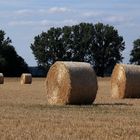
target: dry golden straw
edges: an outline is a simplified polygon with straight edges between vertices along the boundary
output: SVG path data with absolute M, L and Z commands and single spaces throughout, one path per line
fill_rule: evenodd
M 21 76 L 21 84 L 31 84 L 32 82 L 32 75 L 29 73 L 23 73 Z
M 140 66 L 133 65 L 117 64 L 116 65 L 113 71 L 111 81 L 111 93 L 113 98 L 140 98 Z
M 96 75 L 91 65 L 87 63 L 79 62 L 67 62 L 59 61 L 52 65 L 52 66 L 49 71 L 46 80 L 47 100 L 48 104 L 56 105 L 75 104 L 92 104 L 95 99 L 98 87 L 97 82 Z
M 0 73 L 0 84 L 4 84 L 4 78 L 3 73 Z

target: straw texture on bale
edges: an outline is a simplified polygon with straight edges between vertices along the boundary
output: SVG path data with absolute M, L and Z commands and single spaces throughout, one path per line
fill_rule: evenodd
M 113 71 L 111 78 L 111 94 L 113 98 L 121 98 L 119 99 L 126 98 L 140 98 L 140 66 L 133 65 L 117 64 L 116 65 Z
M 4 84 L 4 77 L 3 73 L 0 73 L 0 84 Z
M 92 104 L 96 97 L 96 95 L 98 87 L 97 82 L 96 75 L 91 65 L 87 63 L 79 62 L 69 62 L 59 61 L 54 64 L 51 67 L 47 75 L 46 81 L 47 99 L 48 104 L 56 105 L 75 104 Z
M 23 73 L 21 76 L 21 84 L 31 84 L 32 82 L 32 75 L 29 73 Z

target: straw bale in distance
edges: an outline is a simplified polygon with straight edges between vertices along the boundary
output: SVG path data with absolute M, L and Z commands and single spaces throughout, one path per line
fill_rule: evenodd
M 48 104 L 56 105 L 75 104 L 92 104 L 95 99 L 97 91 L 98 88 L 96 75 L 91 65 L 87 63 L 79 62 L 69 62 L 59 61 L 54 64 L 51 67 L 47 75 L 46 81 L 47 99 Z
M 111 78 L 111 96 L 114 98 L 140 98 L 140 66 L 133 65 L 117 64 L 116 65 L 113 71 Z
M 0 84 L 4 84 L 4 77 L 3 73 L 0 73 Z
M 32 75 L 29 73 L 23 73 L 21 76 L 21 84 L 31 84 L 32 82 Z

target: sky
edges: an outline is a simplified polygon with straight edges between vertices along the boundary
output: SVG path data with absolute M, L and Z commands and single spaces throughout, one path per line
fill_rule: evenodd
M 30 48 L 30 44 L 34 42 L 34 37 L 38 35 L 43 31 L 46 32 L 52 27 L 62 27 L 66 25 L 73 25 L 78 24 L 82 22 L 86 22 L 95 24 L 99 22 L 113 26 L 118 30 L 119 35 L 123 36 L 125 43 L 126 50 L 123 53 L 124 63 L 128 63 L 130 58 L 130 52 L 133 47 L 133 41 L 140 38 L 140 0 L 0 0 L 0 30 L 4 30 L 6 34 L 6 37 L 10 37 L 12 44 L 15 48 L 18 54 L 23 57 L 29 66 L 36 66 L 37 64 L 35 59 Z

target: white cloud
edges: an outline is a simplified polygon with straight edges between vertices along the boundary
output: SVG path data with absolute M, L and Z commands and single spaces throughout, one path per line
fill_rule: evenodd
M 33 21 L 12 21 L 8 23 L 8 25 L 13 26 L 27 26 L 25 25 L 31 26 L 35 25 L 37 22 Z
M 71 10 L 66 7 L 53 7 L 49 9 L 48 8 L 48 12 L 53 14 L 54 13 L 59 13 L 70 12 Z
M 48 20 L 32 21 L 33 20 L 23 20 L 19 21 L 12 21 L 7 24 L 10 26 L 14 26 L 12 27 L 17 26 L 15 27 L 20 26 L 52 26 L 50 25 L 54 23 L 53 22 Z
M 4 11 L 10 14 L 8 15 L 18 16 L 16 17 L 21 16 L 31 16 L 38 15 L 42 16 L 51 14 L 55 14 L 59 13 L 57 14 L 63 13 L 61 14 L 73 11 L 66 7 L 50 7 L 52 8 L 44 9 L 23 9 L 17 10 L 10 12 L 12 11 L 7 12 L 9 11 Z
M 77 20 L 69 19 L 68 20 L 64 20 L 59 22 L 60 24 L 64 26 L 67 25 L 73 25 L 78 23 L 78 21 Z
M 96 10 L 98 11 L 87 11 L 82 13 L 81 16 L 84 21 L 93 22 L 102 22 L 107 24 L 118 25 L 125 25 L 127 24 L 128 26 L 128 22 L 130 24 L 134 19 L 134 17 L 130 17 L 129 15 L 125 14 L 119 14 L 111 13 L 104 11 Z
M 121 22 L 126 22 L 126 18 L 123 16 L 114 15 L 106 17 L 106 21 L 112 23 L 118 22 L 116 23 Z
M 104 13 L 100 11 L 87 11 L 89 12 L 85 12 L 84 11 L 83 16 L 88 18 L 93 17 L 95 17 L 102 16 Z
M 20 26 L 41 26 L 54 27 L 58 27 L 68 25 L 73 25 L 77 23 L 78 23 L 78 21 L 70 19 L 66 20 L 61 20 L 57 21 L 49 20 L 42 20 L 38 21 L 26 20 L 16 21 L 12 21 L 7 24 L 10 26 L 14 26 L 12 27 L 17 26 L 15 27 Z
M 39 9 L 35 10 L 31 9 L 33 10 L 27 9 L 19 9 L 21 10 L 17 10 L 13 12 L 13 15 L 20 16 L 28 16 L 39 15 L 43 15 L 44 13 L 48 13 L 47 10 L 43 9 Z
M 134 19 L 131 17 L 124 15 L 108 15 L 103 18 L 103 22 L 110 24 L 116 25 L 127 26 L 132 26 L 133 22 Z
M 40 22 L 39 20 L 37 24 L 40 26 L 50 26 L 48 27 L 52 26 L 53 22 L 54 21 L 46 20 L 41 20 Z
M 26 15 L 24 16 L 32 14 L 35 12 L 33 10 L 27 9 L 22 9 L 20 10 L 14 11 L 14 14 L 19 15 Z

